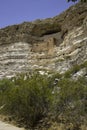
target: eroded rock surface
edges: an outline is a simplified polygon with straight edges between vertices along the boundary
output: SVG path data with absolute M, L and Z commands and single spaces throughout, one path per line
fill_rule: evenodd
M 18 73 L 25 72 L 29 72 L 29 71 L 38 69 L 41 70 L 53 71 L 54 72 L 56 71 L 62 73 L 69 69 L 70 68 L 74 65 L 84 63 L 87 59 L 87 9 L 87 4 L 85 4 L 79 3 L 74 6 L 69 8 L 69 9 L 58 16 L 57 16 L 53 18 L 42 20 L 38 20 L 30 23 L 26 22 L 22 24 L 18 25 L 11 26 L 0 30 L 0 78 L 7 77 L 9 78 L 16 75 Z

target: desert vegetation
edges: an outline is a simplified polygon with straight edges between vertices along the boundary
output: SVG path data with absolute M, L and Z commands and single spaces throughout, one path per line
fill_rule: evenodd
M 26 77 L 26 76 L 22 74 L 19 76 L 15 78 L 15 77 L 11 79 L 6 79 L 0 80 L 0 114 L 11 116 L 11 118 L 23 125 L 33 129 L 38 126 L 42 126 L 50 130 L 50 128 L 53 122 L 61 123 L 68 127 L 63 128 L 67 130 L 78 130 L 80 129 L 82 125 L 87 125 L 87 113 L 87 78 L 85 77 L 79 77 L 79 79 L 75 80 L 75 81 L 70 78 L 67 76 L 62 75 L 58 74 L 54 74 L 49 76 L 45 75 L 40 75 L 39 73 L 35 73 L 35 74 Z M 85 61 L 84 65 L 80 65 L 80 68 L 84 66 L 86 66 L 86 62 Z M 45 122 L 45 126 L 43 126 L 43 122 Z M 72 129 L 70 125 L 70 124 L 72 124 Z M 72 69 L 74 70 L 76 67 Z

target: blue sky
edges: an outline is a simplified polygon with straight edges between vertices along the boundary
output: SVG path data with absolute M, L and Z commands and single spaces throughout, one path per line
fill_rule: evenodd
M 42 19 L 52 17 L 57 15 L 60 14 L 60 13 L 68 8 L 74 3 L 71 2 L 67 3 L 66 0 L 0 0 L 0 28 L 10 25 L 17 24 L 21 23 L 25 21 L 32 21 L 38 19 Z

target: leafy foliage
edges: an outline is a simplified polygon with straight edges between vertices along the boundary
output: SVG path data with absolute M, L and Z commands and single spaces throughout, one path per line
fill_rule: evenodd
M 19 77 L 18 79 L 15 79 L 15 82 L 13 82 L 10 80 L 2 80 L 0 84 L 0 104 L 1 106 L 5 104 L 4 111 L 7 114 L 13 115 L 15 117 L 19 119 L 23 119 L 24 123 L 31 126 L 35 125 L 38 120 L 42 118 L 42 116 L 44 116 L 48 110 L 50 102 L 50 92 L 51 92 L 49 88 L 47 87 L 48 85 L 47 79 L 43 76 L 35 75 L 30 78 L 25 80 L 24 81 L 23 77 Z M 3 103 L 2 101 L 3 98 Z
M 87 0 L 67 0 L 68 2 L 72 1 L 73 2 L 79 1 L 83 2 L 87 2 Z
M 78 81 L 74 81 L 67 79 L 62 79 L 59 83 L 58 87 L 60 87 L 60 92 L 57 94 L 55 94 L 54 106 L 55 110 L 55 114 L 58 120 L 60 114 L 62 113 L 63 119 L 65 119 L 66 122 L 74 123 L 78 124 L 79 122 L 79 124 L 83 122 L 85 119 L 86 118 L 87 118 L 85 114 L 86 114 L 87 110 L 87 82 L 85 78 L 82 78 L 78 79 Z
M 79 126 L 84 123 L 85 125 L 87 118 L 87 80 L 85 77 L 79 78 L 79 79 L 75 81 L 71 80 L 71 78 L 67 78 L 62 75 L 58 74 L 53 75 L 50 77 L 43 75 L 43 76 L 37 73 L 38 74 L 35 74 L 30 77 L 24 78 L 24 75 L 19 76 L 18 78 L 14 78 L 9 80 L 8 79 L 4 79 L 0 81 L 0 112 L 6 114 L 13 116 L 14 118 L 15 119 L 21 122 L 22 122 L 29 127 L 32 127 L 38 124 L 39 121 L 43 119 L 44 121 L 45 117 L 48 117 L 50 121 L 53 116 L 54 118 L 54 120 L 58 122 L 61 122 L 66 124 L 68 123 L 72 123 L 75 128 L 79 123 Z M 58 79 L 58 83 L 57 81 L 54 85 L 55 79 Z M 86 64 L 82 65 L 83 66 L 87 65 Z M 50 119 L 49 117 L 48 115 L 50 115 Z
M 77 64 L 75 65 L 70 69 L 64 73 L 64 76 L 65 78 L 69 78 L 74 74 L 80 70 L 84 68 L 86 68 L 87 70 L 87 61 L 85 61 L 85 62 L 79 65 Z

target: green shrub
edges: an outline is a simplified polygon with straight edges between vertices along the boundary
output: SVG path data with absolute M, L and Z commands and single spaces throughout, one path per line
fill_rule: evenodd
M 11 80 L 7 79 L 2 79 L 4 80 L 0 80 L 0 106 L 7 104 L 6 102 L 8 94 L 11 89 L 14 85 L 13 81 L 12 83 Z
M 0 112 L 13 116 L 14 118 L 15 119 L 25 124 L 30 127 L 30 126 L 34 126 L 41 120 L 45 118 L 43 117 L 48 117 L 50 121 L 51 117 L 54 117 L 54 120 L 64 123 L 71 123 L 75 125 L 77 124 L 81 125 L 81 123 L 85 122 L 87 119 L 86 112 L 87 114 L 87 79 L 84 77 L 82 77 L 75 81 L 69 78 L 64 78 L 64 76 L 59 74 L 55 74 L 50 77 L 49 77 L 45 75 L 35 74 L 30 77 L 24 79 L 24 75 L 20 75 L 19 77 L 9 80 L 8 79 L 4 79 L 0 81 L 0 107 L 4 108 L 2 110 L 0 109 Z M 55 78 L 58 78 L 59 80 L 57 84 L 53 86 L 52 86 L 55 80 Z M 64 118 L 60 118 L 61 115 Z M 50 119 L 49 117 L 48 115 L 50 115 Z M 53 92 L 54 90 L 54 94 Z
M 83 123 L 85 119 L 87 120 L 86 114 L 87 112 L 87 82 L 85 78 L 79 78 L 78 81 L 73 81 L 69 79 L 63 79 L 59 82 L 58 87 L 60 87 L 60 92 L 55 94 L 53 109 L 55 110 L 54 114 L 57 120 L 65 121 L 67 123 L 72 123 L 76 125 L 77 124 L 81 125 L 81 123 Z M 59 117 L 61 114 L 63 118 L 61 119 Z
M 14 84 L 16 85 L 14 87 L 12 84 L 12 86 L 6 95 L 5 101 L 6 103 L 6 105 L 4 109 L 5 113 L 9 114 L 17 118 L 18 119 L 22 119 L 24 123 L 30 126 L 32 126 L 36 124 L 41 118 L 47 114 L 51 100 L 51 91 L 48 87 L 48 82 L 47 77 L 46 77 L 39 75 L 35 75 L 33 76 L 29 79 L 23 80 L 23 77 L 21 77 L 15 80 Z M 8 84 L 7 83 L 7 88 L 9 88 Z M 10 82 L 12 83 L 11 80 Z M 7 93 L 7 90 L 6 91 Z
M 70 69 L 64 73 L 64 77 L 67 78 L 69 78 L 74 74 L 80 70 L 85 67 L 86 69 L 87 67 L 87 61 L 85 61 L 85 62 L 79 65 L 77 64 L 75 65 Z

